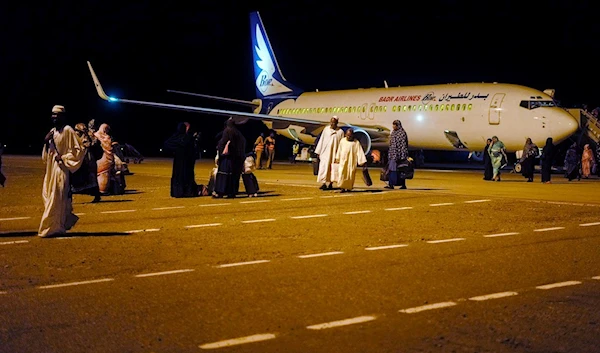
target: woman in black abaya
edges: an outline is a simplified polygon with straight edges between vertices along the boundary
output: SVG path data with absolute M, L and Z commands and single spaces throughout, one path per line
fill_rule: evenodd
M 190 124 L 186 122 L 178 124 L 177 130 L 164 144 L 165 149 L 172 152 L 174 154 L 171 184 L 171 197 L 179 198 L 188 197 L 194 197 L 199 196 L 199 191 L 195 179 L 194 169 L 195 165 L 195 151 L 193 134 L 189 133 Z

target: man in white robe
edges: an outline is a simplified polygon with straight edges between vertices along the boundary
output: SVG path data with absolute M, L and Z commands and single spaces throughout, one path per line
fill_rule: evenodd
M 338 118 L 334 115 L 330 121 L 330 125 L 325 127 L 322 132 L 314 152 L 319 156 L 319 169 L 316 181 L 322 184 L 320 189 L 324 190 L 329 189 L 333 189 L 332 182 L 336 181 L 337 177 L 337 169 L 334 169 L 334 161 L 338 148 L 340 142 L 344 135 L 343 130 L 338 127 Z
M 42 192 L 45 209 L 41 221 L 38 234 L 41 237 L 49 237 L 63 234 L 74 226 L 78 219 L 73 213 L 69 181 L 69 173 L 77 171 L 81 165 L 85 154 L 85 149 L 73 129 L 66 123 L 64 106 L 57 105 L 52 108 L 52 120 L 55 127 L 46 135 L 42 156 L 42 160 L 46 163 L 46 169 Z
M 341 192 L 347 192 L 353 189 L 357 167 L 364 165 L 367 161 L 364 151 L 359 141 L 355 139 L 353 129 L 349 128 L 346 132 L 346 137 L 341 140 L 339 146 L 335 159 L 336 163 L 339 163 L 339 168 L 337 184 L 341 189 Z

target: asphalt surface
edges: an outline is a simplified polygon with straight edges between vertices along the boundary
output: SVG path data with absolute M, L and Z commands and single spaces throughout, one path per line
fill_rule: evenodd
M 376 169 L 370 171 L 376 185 L 366 188 L 358 176 L 354 193 L 319 190 L 309 164 L 275 164 L 274 169 L 256 171 L 261 190 L 258 198 L 213 199 L 208 197 L 179 199 L 169 198 L 170 159 L 152 159 L 130 166 L 126 195 L 104 197 L 99 204 L 90 204 L 92 196 L 74 195 L 74 208 L 81 221 L 63 238 L 43 239 L 36 236 L 42 211 L 41 192 L 43 165 L 38 157 L 4 156 L 3 170 L 8 180 L 0 195 L 0 352 L 188 352 L 211 351 L 236 352 L 600 352 L 600 191 L 597 179 L 570 182 L 555 173 L 552 184 L 528 183 L 520 175 L 505 173 L 501 182 L 483 182 L 481 170 L 418 169 L 406 190 L 384 190 Z M 206 184 L 211 161 L 197 162 L 196 181 Z

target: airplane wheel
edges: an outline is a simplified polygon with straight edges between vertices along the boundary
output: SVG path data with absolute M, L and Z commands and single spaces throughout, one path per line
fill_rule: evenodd
M 516 163 L 514 168 L 515 172 L 520 173 L 522 169 L 522 167 L 520 163 Z

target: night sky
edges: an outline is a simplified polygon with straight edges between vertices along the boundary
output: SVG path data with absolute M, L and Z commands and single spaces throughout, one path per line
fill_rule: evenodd
M 157 156 L 164 140 L 173 133 L 179 121 L 189 121 L 194 129 L 202 131 L 204 149 L 214 150 L 214 137 L 223 126 L 223 117 L 104 102 L 97 96 L 86 63 L 90 59 L 107 93 L 116 97 L 221 108 L 243 108 L 165 92 L 172 89 L 250 100 L 254 97 L 249 22 L 249 11 L 259 11 L 283 73 L 287 80 L 306 90 L 349 89 L 363 87 L 382 87 L 385 79 L 390 86 L 400 86 L 457 82 L 497 82 L 521 84 L 539 89 L 556 88 L 558 101 L 570 106 L 586 103 L 591 106 L 600 105 L 598 46 L 600 27 L 591 1 L 501 1 L 495 2 L 467 1 L 371 2 L 343 2 L 339 5 L 327 5 L 325 1 L 292 1 L 266 6 L 259 2 L 211 1 L 150 3 L 145 1 L 81 1 L 77 2 L 13 2 L 1 5 L 0 20 L 2 40 L 0 58 L 4 96 L 0 140 L 7 145 L 6 153 L 40 153 L 43 137 L 50 128 L 50 111 L 54 104 L 65 104 L 71 125 L 93 119 L 111 124 L 116 140 L 134 145 L 146 156 Z M 249 141 L 264 129 L 262 123 L 250 122 L 240 128 Z

